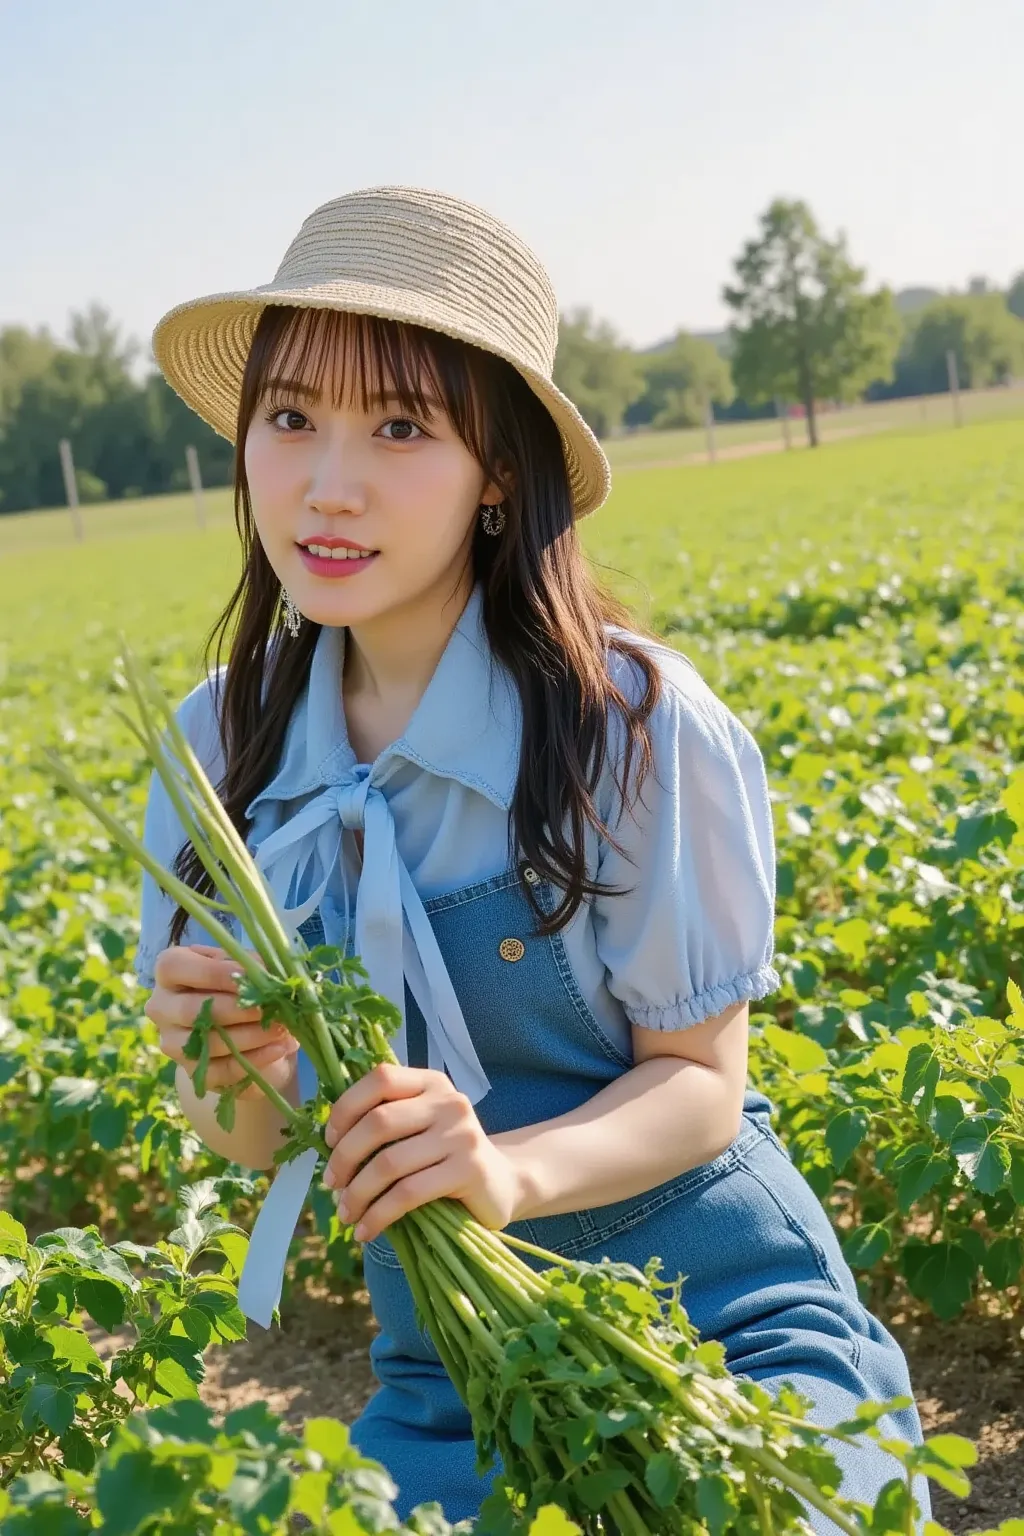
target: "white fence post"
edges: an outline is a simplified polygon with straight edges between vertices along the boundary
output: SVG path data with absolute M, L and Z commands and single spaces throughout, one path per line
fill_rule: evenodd
M 197 451 L 193 445 L 188 445 L 185 450 L 189 477 L 195 505 L 197 523 L 200 528 L 205 528 L 205 509 L 198 457 Z
M 715 463 L 717 459 L 713 406 L 709 395 L 705 393 L 704 398 L 704 412 L 708 459 L 710 463 Z
M 59 447 L 67 502 L 72 516 L 76 540 L 81 541 L 84 535 L 79 505 L 79 500 L 70 441 L 65 438 L 60 440 Z
M 956 354 L 951 348 L 946 354 L 949 388 L 952 399 L 954 424 L 959 428 L 962 424 L 962 418 Z

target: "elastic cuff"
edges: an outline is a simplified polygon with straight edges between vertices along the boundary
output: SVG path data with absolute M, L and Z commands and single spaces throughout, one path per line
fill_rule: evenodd
M 714 985 L 688 999 L 669 1004 L 627 1005 L 624 1010 L 630 1022 L 650 1030 L 671 1031 L 690 1027 L 720 1013 L 730 1006 L 746 1001 L 759 1000 L 769 995 L 781 986 L 781 978 L 769 963 L 725 983 Z

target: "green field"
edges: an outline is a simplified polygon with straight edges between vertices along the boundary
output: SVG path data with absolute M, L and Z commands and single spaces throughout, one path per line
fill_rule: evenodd
M 1017 1347 L 1024 1275 L 1024 1009 L 1015 990 L 1024 976 L 1024 422 L 994 419 L 952 430 L 891 418 L 882 432 L 841 416 L 870 435 L 839 437 L 816 452 L 775 453 L 645 470 L 639 439 L 612 446 L 618 476 L 610 503 L 583 525 L 586 548 L 606 580 L 644 622 L 682 648 L 757 737 L 768 765 L 779 853 L 777 959 L 784 986 L 754 1019 L 752 1074 L 776 1103 L 780 1133 L 832 1216 L 865 1296 L 882 1316 L 1004 1329 Z M 137 875 L 74 803 L 57 797 L 33 764 L 40 746 L 54 743 L 108 801 L 140 825 L 148 774 L 128 733 L 109 714 L 118 629 L 179 698 L 199 677 L 199 644 L 235 582 L 237 557 L 226 492 L 215 494 L 200 532 L 188 497 L 85 509 L 89 538 L 71 542 L 67 512 L 0 519 L 0 1166 L 4 1205 L 33 1232 L 95 1219 L 106 1238 L 166 1236 L 175 1218 L 173 1194 L 194 1179 L 226 1171 L 184 1128 L 128 966 L 136 933 Z M 358 1259 L 323 1199 L 296 1249 L 290 1282 L 296 1296 L 314 1281 L 344 1295 L 358 1276 Z M 253 1211 L 253 1186 L 222 1187 L 225 1204 L 244 1227 Z M 1014 1438 L 992 1462 L 1013 1457 L 1024 1487 L 1024 1407 L 1017 1403 Z M 937 1494 L 936 1515 L 960 1531 L 959 1496 Z M 663 437 L 666 458 L 700 450 L 691 436 Z

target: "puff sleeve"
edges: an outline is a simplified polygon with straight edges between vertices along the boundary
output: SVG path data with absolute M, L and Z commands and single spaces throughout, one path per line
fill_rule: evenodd
M 662 678 L 662 696 L 650 720 L 654 764 L 637 799 L 630 798 L 624 809 L 603 786 L 613 809 L 605 821 L 624 853 L 600 840 L 597 879 L 626 893 L 594 898 L 595 940 L 610 992 L 620 1001 L 630 1022 L 644 1028 L 667 1031 L 690 1027 L 738 1002 L 761 999 L 781 985 L 772 963 L 774 945 L 775 855 L 772 819 L 763 757 L 752 735 L 680 654 L 662 647 L 653 648 Z
M 149 991 L 155 986 L 154 965 L 158 954 L 169 945 L 169 929 L 177 905 L 145 869 L 142 874 L 140 913 L 140 934 L 132 969 L 140 984 Z M 190 742 L 212 783 L 216 784 L 223 775 L 224 767 L 210 683 L 208 679 L 196 687 L 177 707 L 176 719 Z M 165 867 L 171 868 L 180 848 L 186 840 L 186 834 L 161 780 L 154 769 L 151 774 L 142 835 L 143 846 Z M 211 943 L 210 934 L 190 916 L 181 939 L 182 944 Z

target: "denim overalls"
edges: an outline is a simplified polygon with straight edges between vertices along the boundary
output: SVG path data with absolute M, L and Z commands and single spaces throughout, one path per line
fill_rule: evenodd
M 771 1102 L 760 1092 L 747 1091 L 740 1134 L 719 1157 L 634 1198 L 602 1207 L 514 1223 L 508 1231 L 567 1257 L 595 1261 L 605 1256 L 643 1268 L 653 1254 L 663 1260 L 662 1278 L 686 1275 L 681 1298 L 700 1334 L 725 1344 L 729 1369 L 771 1387 L 787 1380 L 814 1401 L 816 1423 L 838 1424 L 862 1399 L 912 1395 L 904 1355 L 888 1331 L 864 1308 L 825 1211 L 770 1127 Z M 538 937 L 516 868 L 424 903 L 492 1089 L 474 1108 L 489 1135 L 561 1115 L 577 1107 L 633 1065 L 596 1022 L 574 980 L 559 936 Z M 416 1325 L 411 1294 L 386 1232 L 363 1248 L 365 1279 L 379 1330 L 369 1352 L 380 1387 L 350 1431 L 356 1447 L 386 1465 L 399 1488 L 396 1509 L 403 1520 L 417 1503 L 437 1499 L 451 1521 L 475 1516 L 497 1470 L 479 1479 L 469 1418 L 427 1334 Z M 872 1503 L 883 1483 L 900 1473 L 897 1462 L 874 1446 L 855 1448 L 831 1442 L 849 1496 Z M 424 1022 L 411 996 L 406 997 L 409 1065 L 426 1066 Z M 919 1444 L 922 1431 L 915 1406 L 894 1414 L 888 1432 Z M 317 911 L 299 929 L 308 944 L 323 942 L 323 923 Z M 524 952 L 517 962 L 502 958 L 502 941 L 520 939 Z M 927 1484 L 920 1477 L 915 1488 L 923 1518 L 930 1516 Z M 812 1529 L 834 1536 L 836 1526 L 811 1510 Z M 525 876 L 548 904 L 552 894 L 529 869 Z

